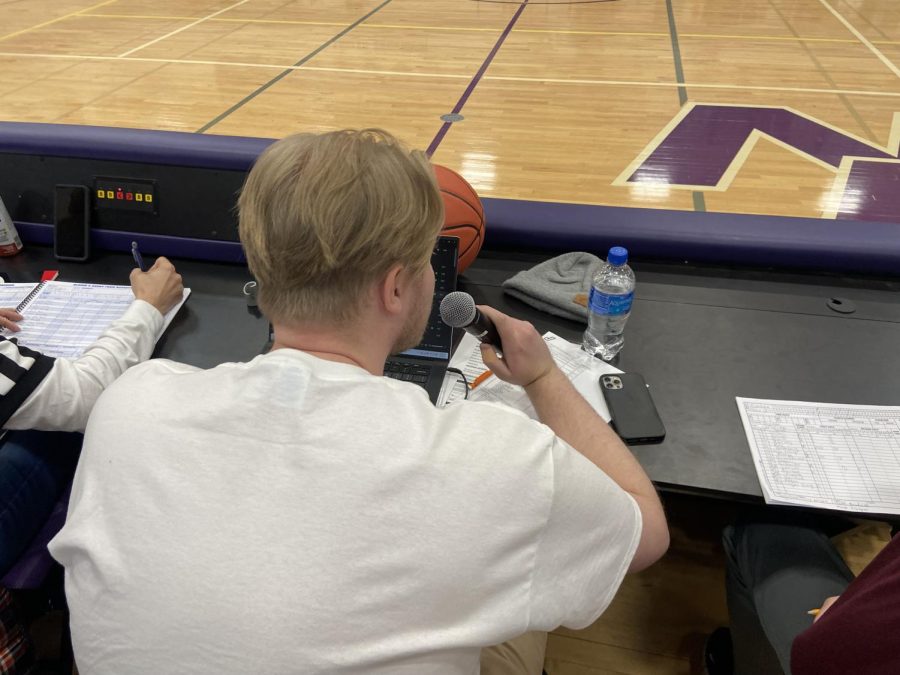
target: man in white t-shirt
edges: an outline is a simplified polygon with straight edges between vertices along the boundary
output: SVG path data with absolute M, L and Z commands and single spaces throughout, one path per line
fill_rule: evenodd
M 421 152 L 410 152 L 384 131 L 369 130 L 295 135 L 269 146 L 252 169 L 240 197 L 240 235 L 258 287 L 258 304 L 274 326 L 274 349 L 246 363 L 230 363 L 206 371 L 160 359 L 132 369 L 101 396 L 90 421 L 65 528 L 51 544 L 52 554 L 64 565 L 75 655 L 81 675 L 301 673 L 412 675 L 491 672 L 540 673 L 547 631 L 561 625 L 577 628 L 591 624 L 609 604 L 626 572 L 645 568 L 663 554 L 669 542 L 665 517 L 653 486 L 628 450 L 560 372 L 534 327 L 487 308 L 504 344 L 502 359 L 484 347 L 484 361 L 499 377 L 524 387 L 544 424 L 498 404 L 465 402 L 437 410 L 420 387 L 381 376 L 386 356 L 417 344 L 428 319 L 435 283 L 429 257 L 443 221 L 443 205 L 431 166 Z

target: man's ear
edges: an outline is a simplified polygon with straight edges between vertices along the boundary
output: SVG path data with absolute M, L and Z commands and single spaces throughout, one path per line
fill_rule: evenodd
M 391 267 L 383 277 L 378 289 L 379 298 L 385 310 L 391 314 L 398 314 L 402 313 L 405 301 L 408 282 L 408 274 L 406 274 L 406 268 L 402 265 L 398 264 Z

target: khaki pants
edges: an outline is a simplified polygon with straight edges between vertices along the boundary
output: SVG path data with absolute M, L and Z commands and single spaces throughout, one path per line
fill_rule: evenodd
M 541 632 L 531 632 L 501 644 L 482 649 L 481 654 L 481 675 L 541 675 L 543 668 L 547 639 L 547 633 Z

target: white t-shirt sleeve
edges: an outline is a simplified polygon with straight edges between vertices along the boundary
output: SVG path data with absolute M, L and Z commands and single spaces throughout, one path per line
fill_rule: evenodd
M 162 331 L 164 322 L 162 314 L 145 300 L 135 300 L 121 317 L 112 323 L 94 343 L 77 359 L 56 359 L 49 373 L 5 424 L 5 428 L 69 431 L 83 431 L 95 402 L 104 389 L 130 367 L 149 358 Z
M 635 553 L 641 535 L 642 521 L 637 503 L 599 468 L 558 437 L 552 447 L 553 496 L 548 519 L 537 548 L 532 580 L 529 630 L 551 630 L 561 625 L 575 629 L 586 627 L 595 621 L 608 606 L 620 585 Z

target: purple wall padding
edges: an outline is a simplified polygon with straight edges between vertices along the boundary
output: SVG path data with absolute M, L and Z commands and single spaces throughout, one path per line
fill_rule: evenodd
M 517 248 L 540 248 L 554 251 L 585 250 L 603 253 L 612 245 L 625 245 L 634 257 L 676 259 L 681 261 L 861 272 L 900 275 L 900 224 L 893 223 L 734 214 L 563 204 L 485 198 L 486 247 L 492 249 Z
M 636 258 L 666 258 L 694 262 L 848 271 L 900 275 L 900 224 L 891 223 L 711 213 L 549 203 L 485 198 L 486 247 L 493 250 L 516 249 L 541 249 L 553 252 L 584 250 L 601 253 L 616 243 L 628 247 Z M 83 126 L 0 122 L 0 152 L 245 171 L 273 140 L 267 139 Z M 142 247 L 150 253 L 233 261 L 241 260 L 239 244 L 167 236 L 139 235 Z M 126 250 L 133 236 L 128 233 L 94 231 L 95 245 Z M 24 239 L 46 243 L 51 235 L 48 225 L 22 224 L 20 231 Z

